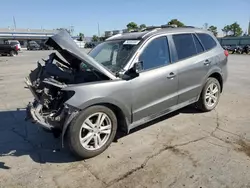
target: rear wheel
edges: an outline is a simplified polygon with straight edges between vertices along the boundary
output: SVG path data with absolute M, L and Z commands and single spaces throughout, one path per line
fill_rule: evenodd
M 209 78 L 208 78 L 206 83 L 202 91 L 198 102 L 197 103 L 197 107 L 201 110 L 205 112 L 213 110 L 217 105 L 219 101 L 221 91 L 221 87 L 220 84 L 217 79 L 211 77 Z
M 107 107 L 97 105 L 99 106 L 93 106 L 88 108 L 80 113 L 78 117 L 74 120 L 72 122 L 67 133 L 68 139 L 68 143 L 71 150 L 75 155 L 83 159 L 90 158 L 100 154 L 110 145 L 114 138 L 116 134 L 117 128 L 117 119 L 113 111 Z
M 16 56 L 18 54 L 16 52 L 12 50 L 11 52 L 10 50 L 10 56 Z

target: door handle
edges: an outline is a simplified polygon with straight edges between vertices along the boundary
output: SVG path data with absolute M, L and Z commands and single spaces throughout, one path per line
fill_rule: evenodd
M 207 66 L 211 64 L 211 61 L 209 60 L 205 60 L 204 65 L 205 65 Z
M 174 72 L 170 72 L 168 76 L 166 77 L 169 79 L 173 79 L 176 75 Z

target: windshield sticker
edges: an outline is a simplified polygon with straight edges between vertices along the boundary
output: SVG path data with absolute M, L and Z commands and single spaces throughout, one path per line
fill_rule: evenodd
M 133 45 L 137 45 L 140 41 L 141 40 L 126 40 L 123 44 Z

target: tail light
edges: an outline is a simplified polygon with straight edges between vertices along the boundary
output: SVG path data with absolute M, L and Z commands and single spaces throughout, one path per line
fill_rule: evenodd
M 227 58 L 229 54 L 227 50 L 224 50 L 224 53 Z
M 15 46 L 16 51 L 18 51 L 18 45 Z

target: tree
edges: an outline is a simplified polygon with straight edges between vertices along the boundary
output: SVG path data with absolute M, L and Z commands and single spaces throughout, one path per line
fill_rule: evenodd
M 169 25 L 176 25 L 177 27 L 181 27 L 185 26 L 184 23 L 181 22 L 177 19 L 173 19 L 169 21 L 168 24 Z
M 227 36 L 231 36 L 229 35 L 234 36 L 241 36 L 243 32 L 242 28 L 240 26 L 237 22 L 234 22 L 234 23 L 230 25 L 226 25 L 222 30 L 226 35 Z
M 209 32 L 210 30 L 216 37 L 218 33 L 217 31 L 217 27 L 212 25 L 208 28 Z
M 99 39 L 97 35 L 93 35 L 92 40 L 92 42 L 97 42 Z
M 138 29 L 138 25 L 134 22 L 131 22 L 127 24 L 127 28 L 130 32 L 130 30 Z
M 231 31 L 231 29 L 230 25 L 226 25 L 222 30 L 226 35 L 227 36 L 228 36 L 230 31 Z
M 145 24 L 142 24 L 139 26 L 140 30 L 141 30 L 147 27 L 146 26 Z
M 79 35 L 79 41 L 83 41 L 84 35 L 84 34 L 80 32 Z
M 243 32 L 242 28 L 240 26 L 237 22 L 234 22 L 234 23 L 230 25 L 231 31 L 233 36 L 241 36 Z

